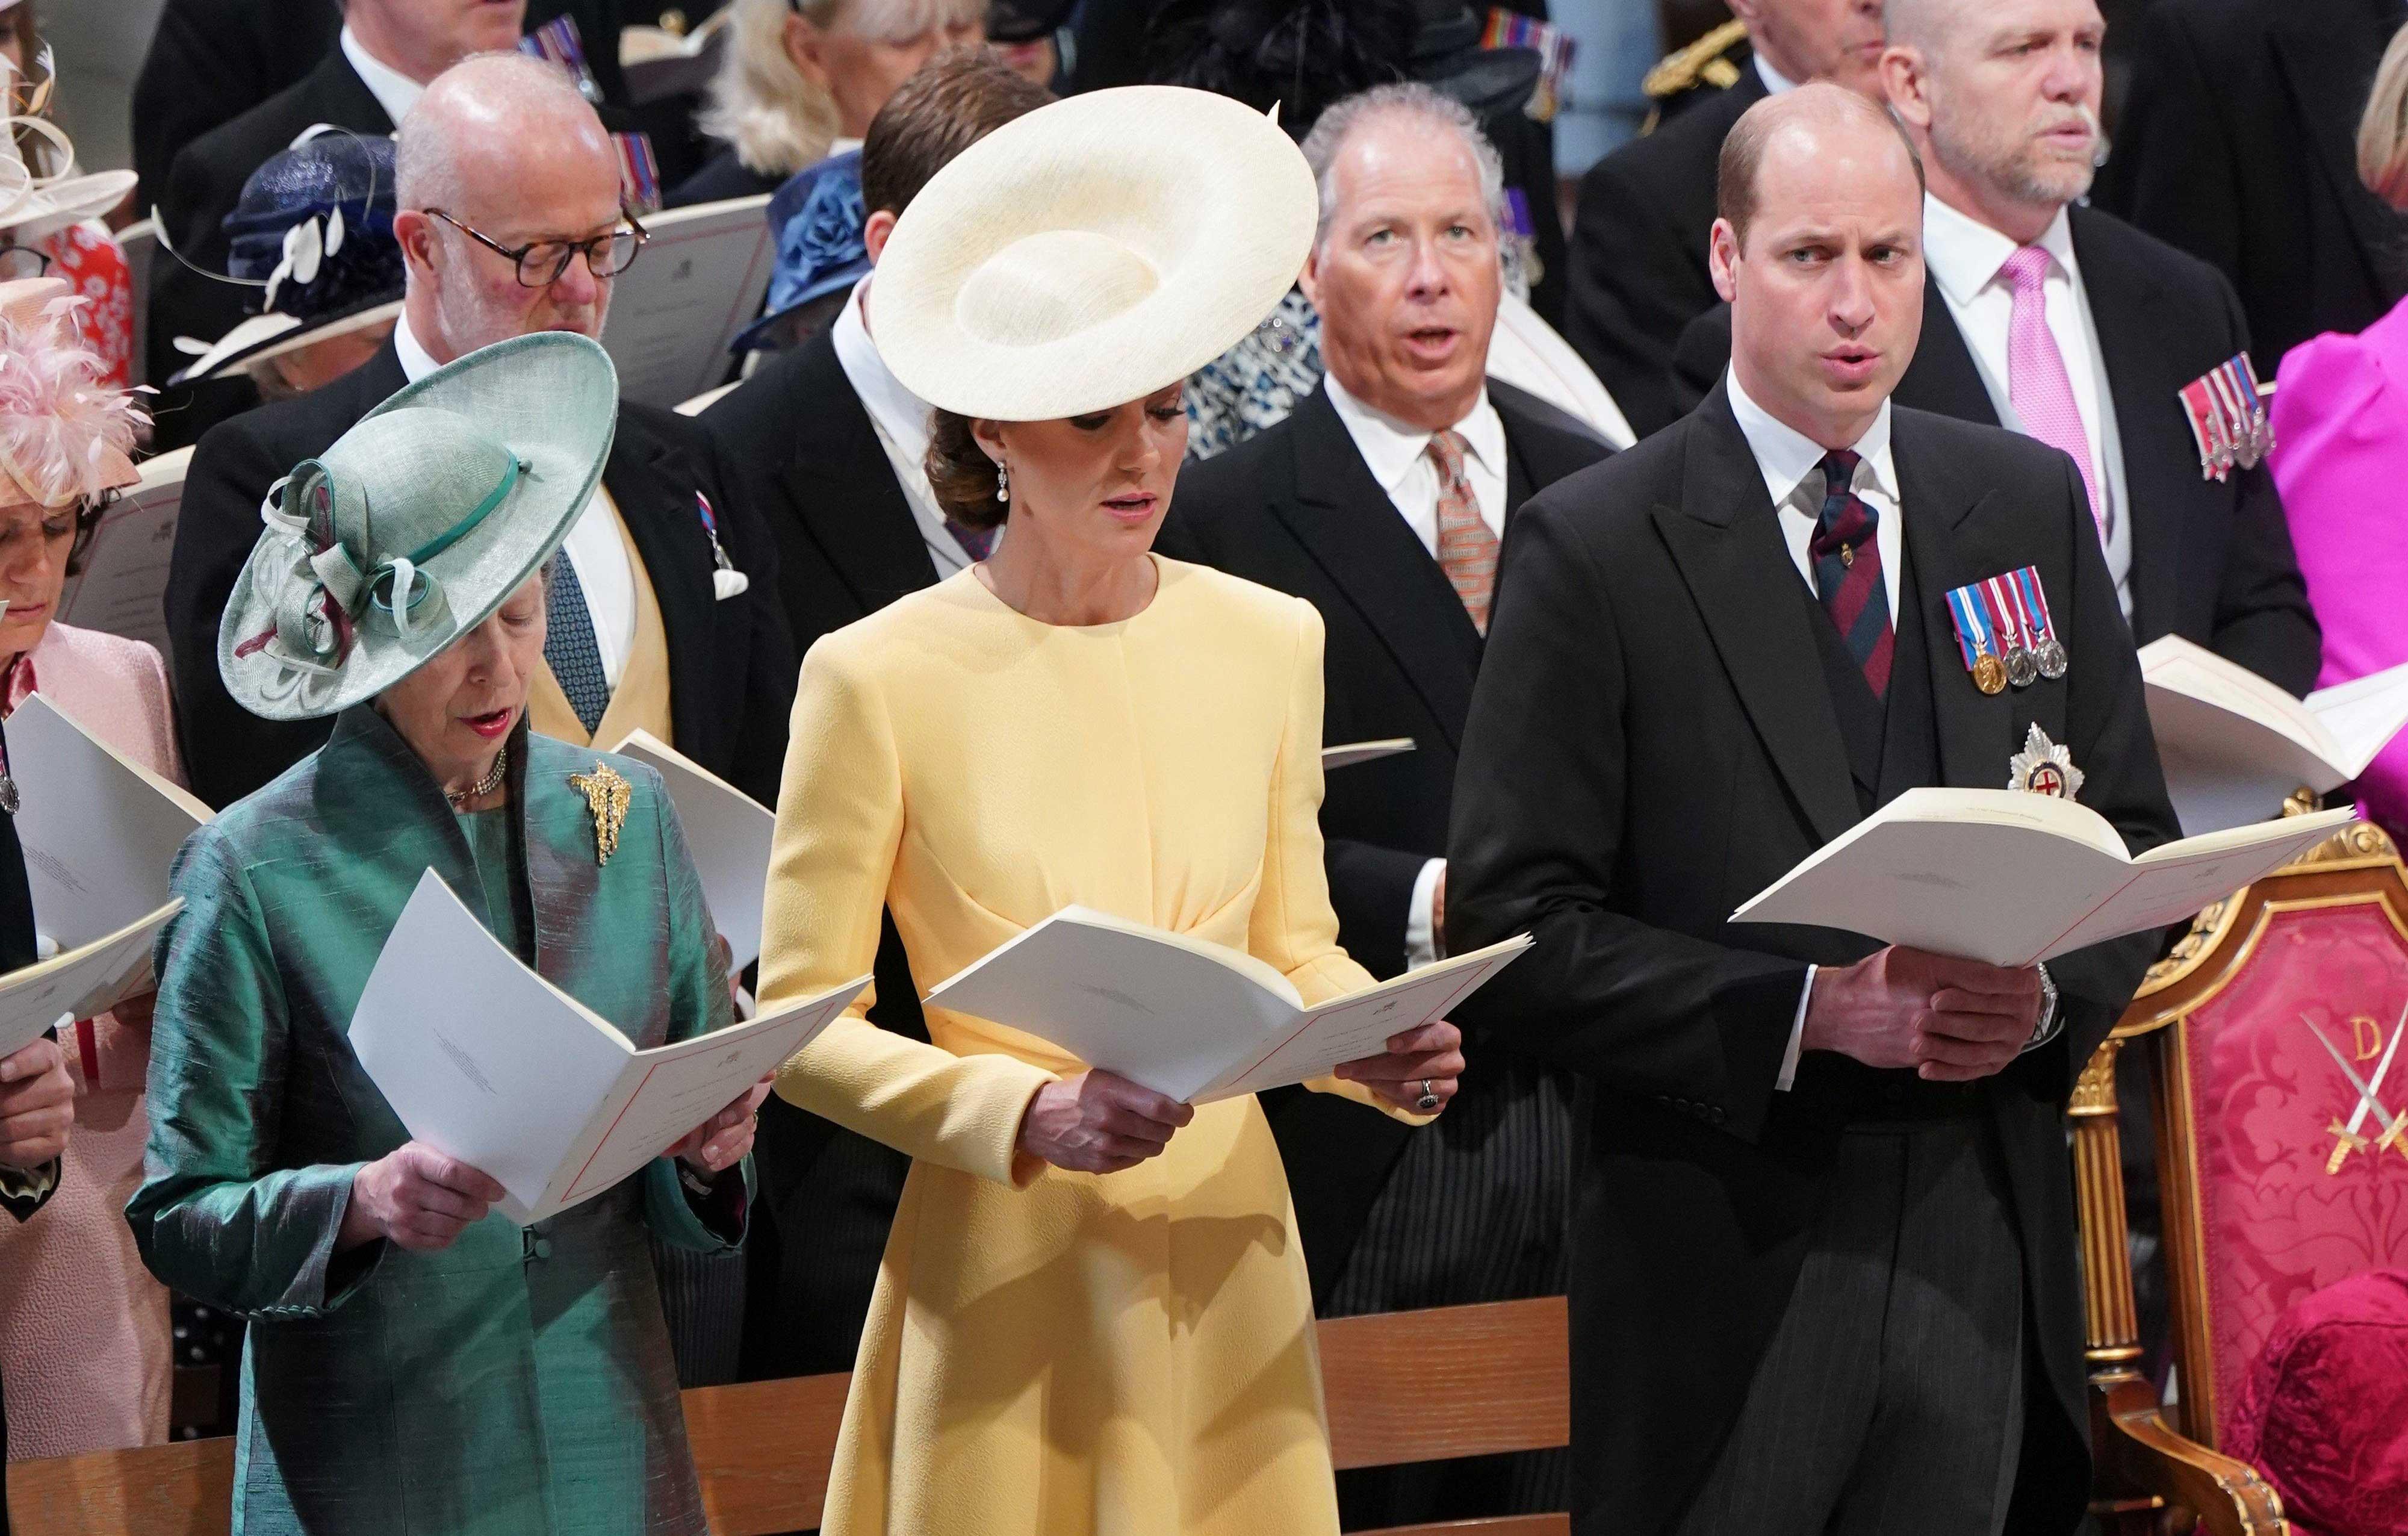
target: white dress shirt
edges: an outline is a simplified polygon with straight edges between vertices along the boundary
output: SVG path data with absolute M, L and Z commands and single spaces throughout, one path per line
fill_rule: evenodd
M 2130 614 L 2130 537 L 2123 464 L 2114 411 L 2066 212 L 2061 208 L 2037 242 L 2052 261 L 2042 285 L 2044 313 L 2051 337 L 2063 359 L 2100 488 L 2106 558 L 2126 616 Z M 2012 238 L 1928 194 L 1925 203 L 1925 253 L 1928 266 L 1972 356 L 2001 424 L 2026 431 L 2013 406 L 2009 385 L 2013 291 L 2000 269 L 2018 248 Z
M 841 367 L 865 409 L 906 499 L 939 577 L 945 578 L 972 565 L 969 555 L 950 530 L 926 472 L 925 462 L 931 438 L 931 407 L 901 384 L 883 362 L 868 331 L 863 313 L 873 274 L 859 280 L 831 327 L 831 340 Z M 1003 535 L 999 528 L 995 541 L 998 548 Z
M 1820 517 L 1825 490 L 1820 466 L 1825 449 L 1773 417 L 1750 397 L 1734 373 L 1727 376 L 1730 404 L 1763 477 L 1791 558 L 1810 592 L 1815 591 L 1811 540 Z M 1899 573 L 1903 565 L 1903 533 L 1895 466 L 1891 449 L 1891 408 L 1885 400 L 1872 423 L 1852 448 L 1860 456 L 1852 483 L 1857 496 L 1876 517 L 1876 546 L 1881 559 L 1885 596 L 1894 625 L 1898 614 Z
M 614 691 L 622 677 L 633 644 L 636 623 L 635 583 L 632 567 L 605 491 L 598 486 L 571 528 L 561 548 L 573 567 L 588 610 L 607 682 Z M 413 382 L 435 371 L 439 366 L 413 336 L 406 316 L 395 324 L 394 340 L 405 376 Z
M 344 57 L 369 90 L 396 128 L 423 93 L 425 87 L 368 53 L 347 23 L 339 31 L 338 45 Z
M 1346 391 L 1334 373 L 1324 376 L 1330 400 L 1369 470 L 1424 547 L 1436 559 L 1439 543 L 1440 473 L 1427 450 L 1435 434 L 1413 427 L 1368 406 Z M 1507 509 L 1507 447 L 1503 423 L 1484 388 L 1470 409 L 1453 428 L 1466 439 L 1465 472 L 1483 521 L 1501 538 Z M 1410 897 L 1404 955 L 1409 969 L 1432 963 L 1440 956 L 1435 904 L 1446 860 L 1433 857 L 1422 867 Z
M 1778 512 L 1782 533 L 1793 562 L 1811 593 L 1815 591 L 1810 545 L 1826 489 L 1819 465 L 1826 450 L 1770 414 L 1749 397 L 1733 370 L 1726 375 L 1730 403 Z M 1903 530 L 1891 443 L 1891 407 L 1885 399 L 1872 423 L 1851 448 L 1860 456 L 1852 484 L 1857 495 L 1877 517 L 1875 533 L 1886 599 L 1894 626 L 1898 612 L 1899 574 L 1903 565 Z M 1783 1092 L 1791 1088 L 1801 1051 L 1803 1027 L 1818 967 L 1809 965 L 1775 1086 Z
M 1751 56 L 1754 66 L 1769 94 L 1777 95 L 1795 88 L 1796 82 L 1789 79 L 1770 65 L 1761 50 L 1753 50 Z

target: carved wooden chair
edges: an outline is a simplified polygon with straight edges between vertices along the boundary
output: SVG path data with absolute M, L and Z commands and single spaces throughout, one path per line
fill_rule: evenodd
M 2091 1416 L 2098 1468 L 2092 1510 L 2112 1536 L 2200 1529 L 2220 1536 L 2273 1536 L 2289 1531 L 2279 1496 L 2256 1469 L 2224 1453 L 2242 1385 L 2278 1317 L 2299 1299 L 2367 1269 L 2408 1267 L 2408 1118 L 2395 1146 L 2385 1147 L 2383 1118 L 2408 1115 L 2408 1066 L 2374 1085 L 2381 1111 L 2370 1120 L 2334 1055 L 2371 1080 L 2408 1006 L 2408 874 L 2386 834 L 2358 823 L 2299 860 L 2202 913 L 2177 947 L 2151 970 L 2118 1026 L 2083 1072 L 2071 1109 L 2086 1269 Z M 2119 1055 L 2129 1049 L 2150 1057 L 2178 1403 L 2165 1404 L 2143 1374 L 2128 1248 L 2114 1077 Z

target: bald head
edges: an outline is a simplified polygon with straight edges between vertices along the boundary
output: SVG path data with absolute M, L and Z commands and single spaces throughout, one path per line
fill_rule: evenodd
M 1761 201 L 1761 177 L 1769 152 L 1778 139 L 1793 138 L 1809 158 L 1828 143 L 1879 156 L 1892 149 L 1913 175 L 1919 198 L 1924 168 L 1912 143 L 1886 110 L 1856 92 L 1820 81 L 1763 99 L 1744 112 L 1727 136 L 1720 153 L 1717 176 L 1717 217 L 1729 224 L 1742 244 Z
M 465 60 L 435 79 L 400 126 L 396 175 L 400 208 L 394 227 L 408 265 L 407 319 L 411 334 L 439 363 L 513 336 L 556 328 L 598 337 L 609 298 L 609 280 L 595 277 L 584 258 L 572 259 L 541 287 L 522 282 L 520 264 L 501 252 L 540 244 L 590 241 L 610 234 L 623 221 L 621 177 L 616 151 L 595 111 L 557 65 L 526 55 L 490 53 Z
M 478 201 L 481 193 L 527 181 L 535 162 L 584 159 L 615 166 L 615 152 L 597 115 L 558 65 L 526 54 L 495 52 L 466 58 L 433 79 L 398 128 L 397 141 L 397 194 L 402 208 L 446 208 Z

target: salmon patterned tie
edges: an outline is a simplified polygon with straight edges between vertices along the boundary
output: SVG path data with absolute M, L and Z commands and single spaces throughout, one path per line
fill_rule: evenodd
M 1466 473 L 1467 438 L 1452 429 L 1433 435 L 1426 449 L 1440 474 L 1437 559 L 1478 631 L 1484 637 L 1488 624 L 1500 543 L 1482 515 Z

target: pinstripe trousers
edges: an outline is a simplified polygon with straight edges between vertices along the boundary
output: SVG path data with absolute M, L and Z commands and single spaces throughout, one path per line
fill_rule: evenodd
M 1574 1080 L 1567 1073 L 1503 1054 L 1484 1058 L 1440 1119 L 1412 1135 L 1366 1219 L 1364 1230 L 1329 1296 L 1325 1314 L 1332 1317 L 1562 1294 L 1569 1281 L 1569 1225 L 1574 1179 Z M 1351 1471 L 1339 1475 L 1342 1521 L 1348 1529 L 1439 1519 L 1564 1510 L 1570 1506 L 1570 1452 L 1555 1450 L 1411 1467 Z
M 1986 1118 L 1850 1129 L 1842 1137 L 1830 1203 L 1815 1226 L 1797 1285 L 1723 1450 L 1678 1528 L 1680 1536 L 1993 1536 L 2004 1529 L 2024 1428 L 2023 1256 L 1993 1129 Z

